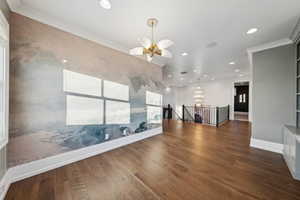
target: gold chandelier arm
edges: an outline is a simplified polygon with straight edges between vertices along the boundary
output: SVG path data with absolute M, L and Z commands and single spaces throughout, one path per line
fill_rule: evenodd
M 154 43 L 154 24 L 152 22 L 152 46 Z
M 155 43 L 154 38 L 154 29 L 157 25 L 158 24 L 158 20 L 155 18 L 150 18 L 149 20 L 148 18 L 147 24 L 150 28 L 151 26 L 152 32 L 152 45 L 156 44 Z
M 135 48 L 130 50 L 130 54 L 133 55 L 145 55 L 149 63 L 150 62 L 151 62 L 154 56 L 156 55 L 164 57 L 171 58 L 172 57 L 172 53 L 165 49 L 175 44 L 170 40 L 162 40 L 158 42 L 158 44 L 155 43 L 154 33 L 154 29 L 157 25 L 158 24 L 158 20 L 154 18 L 150 18 L 149 20 L 148 18 L 147 24 L 151 29 L 151 39 L 145 38 L 144 38 L 139 42 L 141 43 L 143 47 L 141 47 Z

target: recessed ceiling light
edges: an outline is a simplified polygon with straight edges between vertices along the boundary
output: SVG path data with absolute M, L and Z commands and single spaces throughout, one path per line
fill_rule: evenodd
M 203 77 L 206 78 L 209 76 L 206 74 L 204 74 Z
M 111 9 L 111 2 L 108 0 L 99 0 L 99 3 L 103 8 L 108 10 Z
M 197 87 L 197 89 L 201 89 L 201 87 Z
M 184 52 L 180 55 L 185 56 L 189 55 L 187 54 L 189 53 Z
M 185 79 L 181 77 L 180 80 L 183 81 Z
M 252 28 L 248 30 L 247 33 L 248 34 L 252 34 L 258 31 L 258 29 L 256 28 Z
M 200 69 L 194 69 L 193 72 L 196 73 L 200 73 Z
M 228 64 L 232 65 L 235 65 L 235 62 L 231 62 Z
M 171 78 L 173 76 L 170 74 L 169 73 L 168 78 Z
M 198 91 L 193 92 L 197 94 L 199 94 L 197 93 L 201 94 L 204 92 L 200 90 Z
M 216 78 L 211 78 L 212 81 L 216 80 L 214 79 Z
M 240 72 L 240 69 L 235 69 L 236 74 L 237 73 Z
M 195 95 L 194 98 L 203 98 L 203 95 Z
M 191 80 L 188 82 L 192 83 L 194 81 Z
M 170 87 L 166 87 L 166 91 L 168 92 L 172 89 Z
M 241 74 L 238 76 L 242 77 L 245 75 Z
M 62 60 L 63 63 L 67 63 L 69 61 L 65 59 Z

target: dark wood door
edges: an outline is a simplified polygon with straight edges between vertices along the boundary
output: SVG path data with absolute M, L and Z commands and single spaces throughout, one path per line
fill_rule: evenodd
M 239 112 L 248 112 L 249 110 L 249 91 L 249 86 L 235 86 L 236 94 L 235 92 L 234 105 L 234 111 Z

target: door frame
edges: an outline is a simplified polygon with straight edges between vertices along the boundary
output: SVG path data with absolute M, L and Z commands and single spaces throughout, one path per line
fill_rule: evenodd
M 234 100 L 234 112 L 237 113 L 244 114 L 248 114 L 249 112 L 249 82 L 245 82 L 244 81 L 245 85 L 235 85 L 236 94 Z M 237 96 L 242 94 L 246 94 L 246 101 L 244 102 L 240 102 L 240 98 L 241 97 Z M 240 111 L 235 111 L 238 110 Z M 236 106 L 238 107 L 235 107 Z
M 243 79 L 239 79 L 232 82 L 232 90 L 231 105 L 232 105 L 230 110 L 231 112 L 230 117 L 233 121 L 234 119 L 234 97 L 235 83 L 245 82 L 249 82 L 249 92 L 248 96 L 249 94 L 248 107 L 248 121 L 251 122 L 252 122 L 253 119 L 252 118 L 253 114 L 252 116 L 252 91 L 253 83 L 251 78 L 245 78 Z
M 9 24 L 6 18 L 1 10 L 0 11 L 0 44 L 4 49 L 5 50 L 4 55 L 5 56 L 4 61 L 6 61 L 2 64 L 4 64 L 3 80 L 4 84 L 3 90 L 4 88 L 4 95 L 2 100 L 4 104 L 3 119 L 4 117 L 4 129 L 5 130 L 1 130 L 0 134 L 0 150 L 6 146 L 8 142 L 8 131 L 9 121 L 8 123 L 9 117 Z M 2 135 L 2 131 L 4 135 Z

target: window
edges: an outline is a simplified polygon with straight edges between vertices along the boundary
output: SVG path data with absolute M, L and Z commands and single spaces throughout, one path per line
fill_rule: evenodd
M 106 123 L 109 124 L 129 124 L 130 122 L 130 105 L 128 101 L 129 101 L 129 87 L 126 85 L 121 84 L 110 81 L 105 80 L 104 83 L 104 97 L 109 99 L 111 100 L 106 100 L 106 111 L 105 109 L 106 115 Z
M 90 125 L 103 124 L 103 100 L 99 99 L 84 97 L 75 96 L 71 95 L 67 95 L 66 100 L 67 104 L 66 109 L 66 124 L 69 125 Z
M 106 123 L 109 124 L 129 124 L 130 122 L 130 104 L 125 102 L 113 101 L 107 100 L 106 103 Z
M 64 91 L 67 92 L 66 101 L 66 125 L 83 125 L 112 124 L 129 124 L 130 122 L 129 86 L 105 80 L 103 82 L 103 97 L 102 94 L 102 80 L 98 78 L 67 70 L 63 70 L 64 82 Z M 105 112 L 104 109 L 104 104 L 105 106 Z
M 1 149 L 7 144 L 8 140 L 8 77 L 9 75 L 8 70 L 9 62 L 8 53 L 9 49 L 8 46 L 9 42 L 8 40 L 9 26 L 6 19 L 0 10 L 0 149 Z
M 160 95 L 160 94 L 147 91 L 146 92 L 146 104 L 148 105 L 152 105 L 161 106 L 162 104 L 162 95 Z
M 96 97 L 101 97 L 102 94 L 101 87 L 102 82 L 101 79 L 94 77 L 67 70 L 63 70 L 64 84 L 64 91 L 69 93 L 76 94 L 76 96 L 69 94 L 66 97 L 66 125 L 88 125 L 103 124 L 103 117 L 104 113 L 103 109 L 103 100 Z M 92 97 L 82 96 L 84 95 L 88 95 Z
M 78 73 L 67 70 L 63 70 L 64 82 L 64 91 L 73 93 L 80 94 L 95 96 L 101 96 L 101 79 Z
M 160 95 L 160 94 L 147 91 L 146 90 L 146 95 L 147 113 L 147 122 L 150 124 L 161 124 L 162 122 L 162 107 L 161 109 L 162 103 L 162 95 Z
M 104 97 L 112 99 L 122 100 L 125 101 L 129 101 L 129 87 L 126 85 L 121 84 L 105 80 L 104 81 Z
M 147 106 L 147 119 L 148 123 L 156 124 L 160 124 L 162 121 L 161 113 L 162 111 L 161 107 Z

